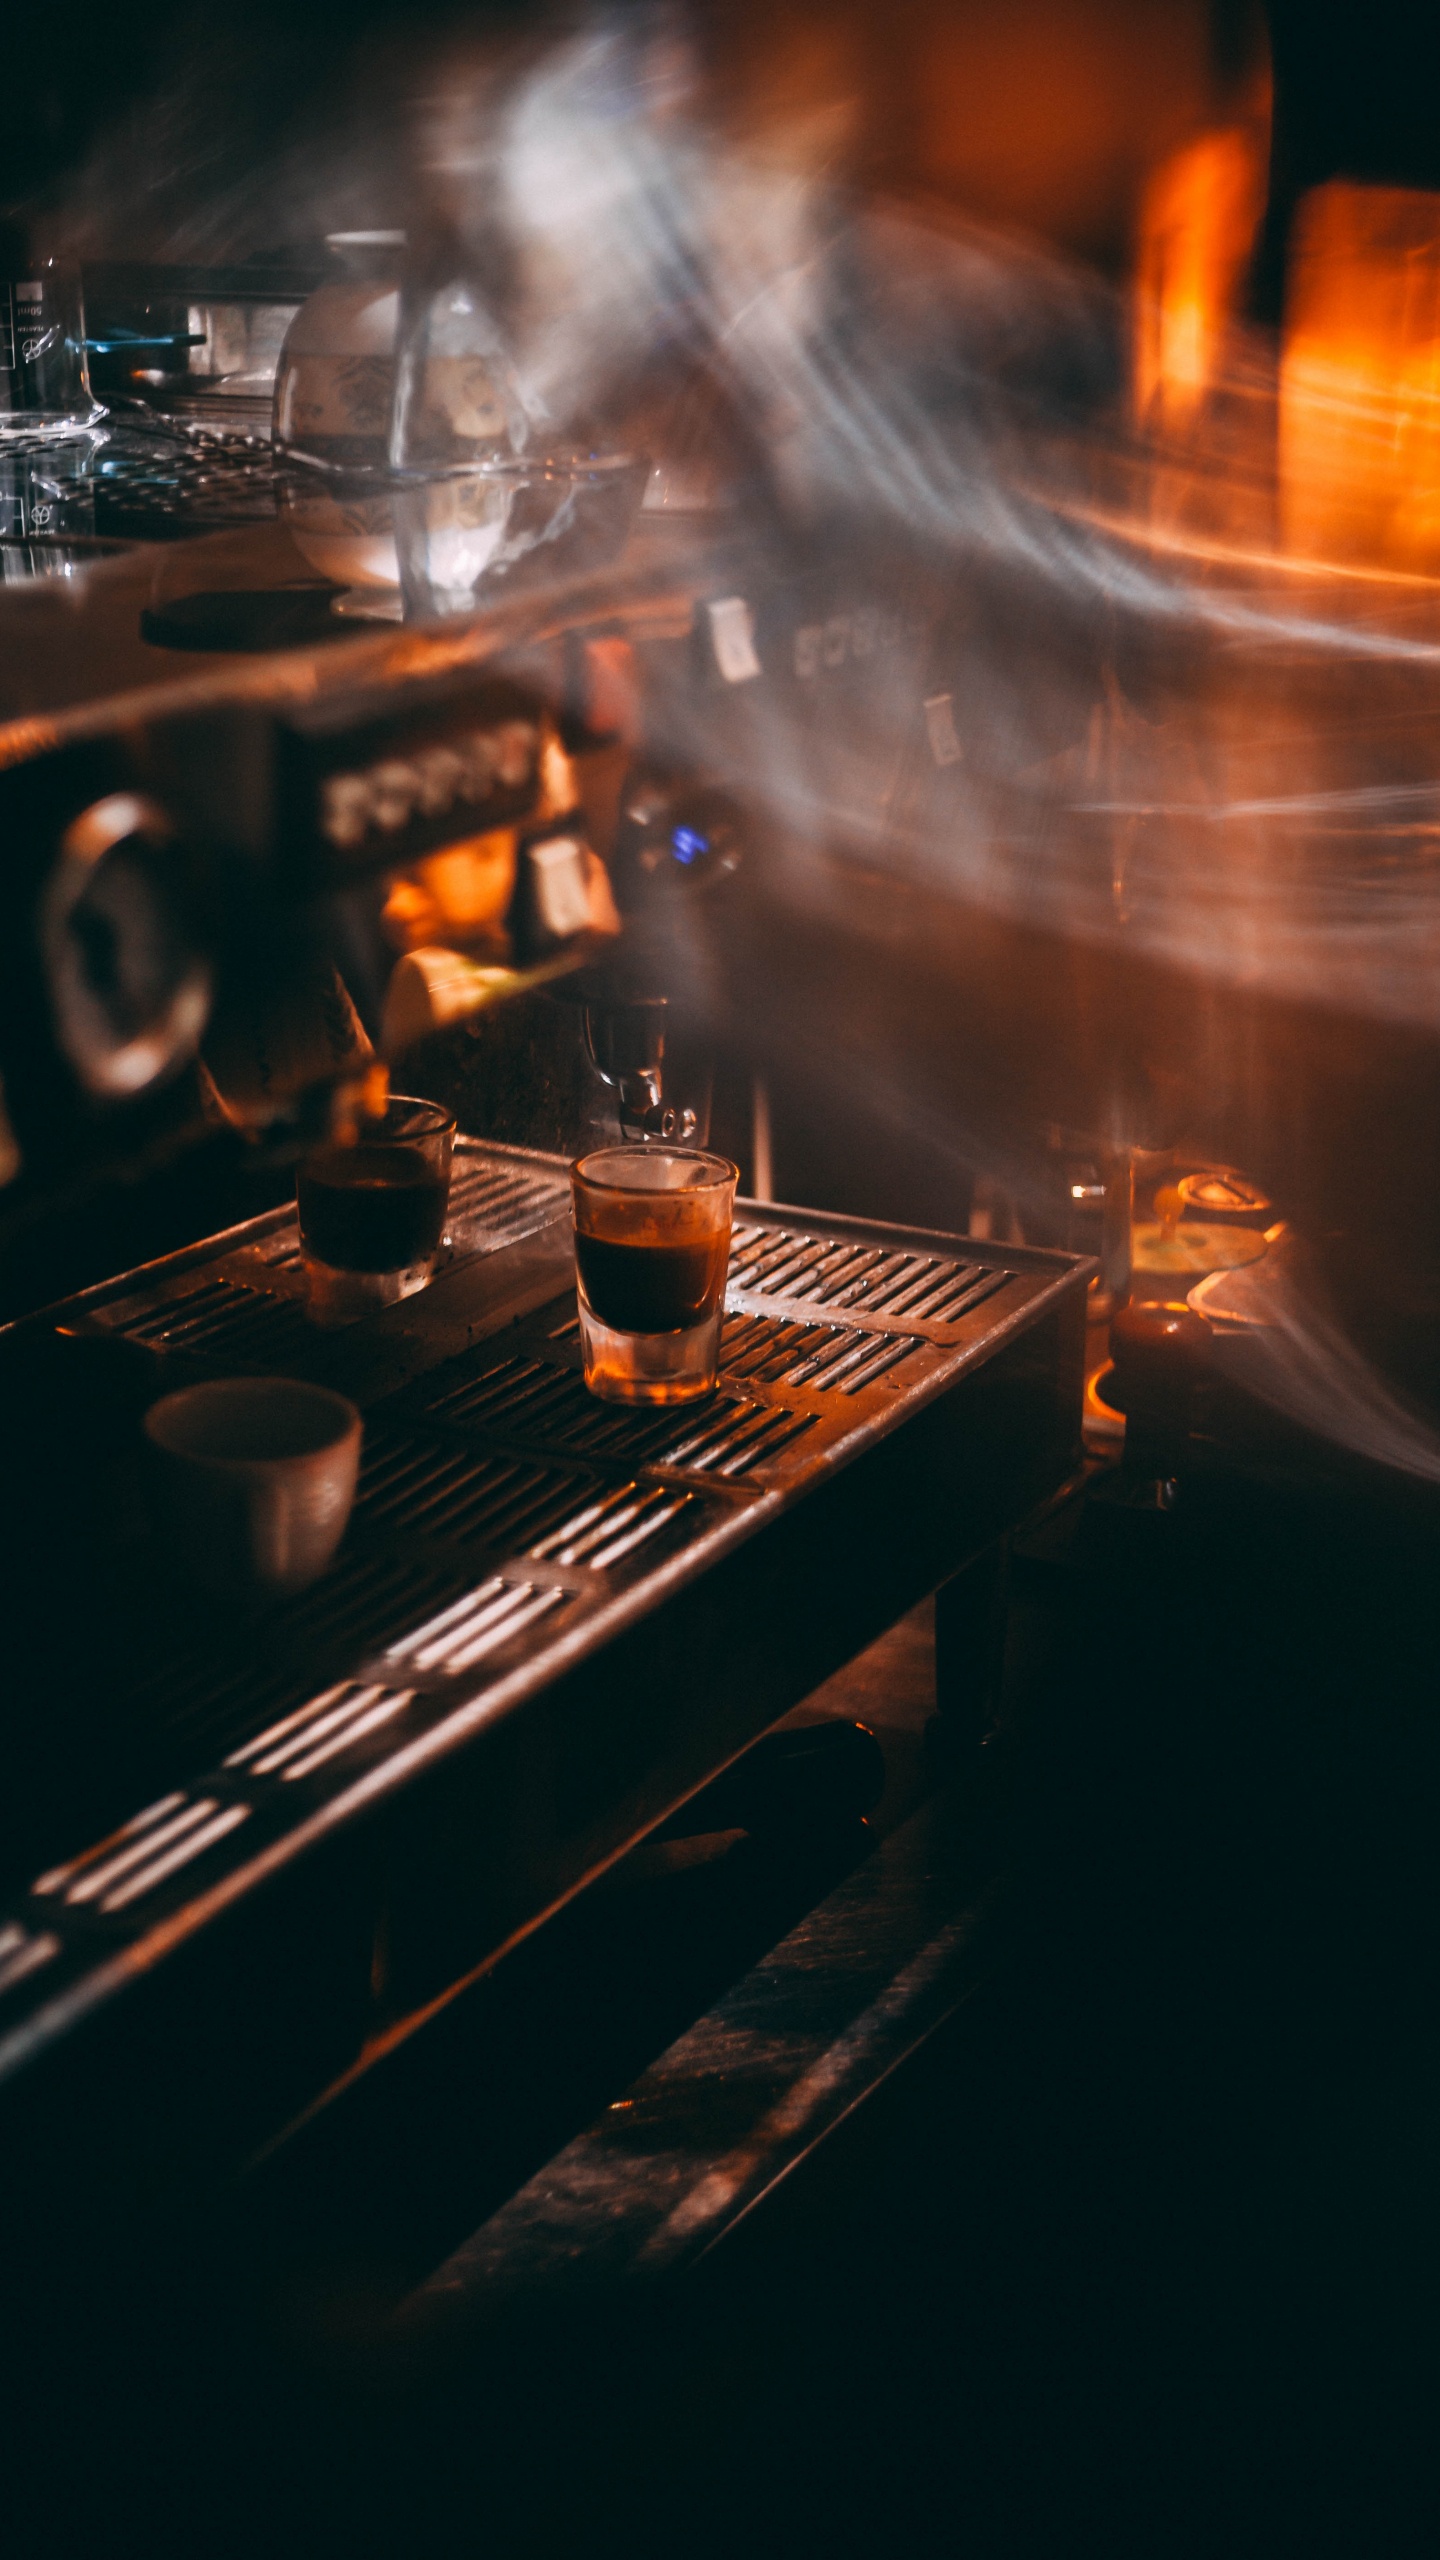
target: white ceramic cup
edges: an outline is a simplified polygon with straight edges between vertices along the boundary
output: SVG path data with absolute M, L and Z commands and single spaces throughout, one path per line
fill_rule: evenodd
M 330 1389 L 284 1378 L 242 1378 L 194 1385 L 164 1397 L 145 1414 L 145 1433 L 156 1455 L 163 1529 L 185 1566 L 210 1593 L 237 1601 L 281 1595 L 302 1590 L 326 1569 L 340 1544 L 353 1504 L 362 1438 L 362 1418 L 352 1402 Z

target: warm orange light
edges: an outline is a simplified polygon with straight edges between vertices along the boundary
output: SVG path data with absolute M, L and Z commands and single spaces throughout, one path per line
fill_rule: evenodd
M 391 885 L 383 915 L 384 930 L 393 946 L 403 952 L 438 944 L 483 951 L 494 958 L 508 953 L 505 920 L 516 880 L 517 836 L 512 828 L 475 837 L 423 858 Z
M 1432 572 L 1440 569 L 1440 195 L 1335 182 L 1308 196 L 1297 217 L 1289 278 L 1280 390 L 1279 448 L 1282 528 L 1289 548 L 1312 555 Z
M 1138 418 L 1153 429 L 1174 430 L 1191 422 L 1223 374 L 1227 334 L 1238 315 L 1243 286 L 1265 202 L 1266 156 L 1264 126 L 1238 123 L 1207 132 L 1165 161 L 1150 179 L 1142 199 L 1137 271 L 1134 394 Z

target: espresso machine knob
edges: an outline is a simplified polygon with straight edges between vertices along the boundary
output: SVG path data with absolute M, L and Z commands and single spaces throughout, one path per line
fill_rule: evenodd
M 94 801 L 66 826 L 40 905 L 41 942 L 56 1037 L 82 1088 L 98 1100 L 121 1101 L 142 1093 L 194 1056 L 210 1013 L 212 990 L 211 969 L 185 922 L 176 833 L 164 809 L 145 795 L 121 789 Z
M 661 920 L 675 904 L 708 895 L 741 868 L 747 849 L 748 830 L 744 813 L 728 794 L 701 783 L 641 771 L 631 775 L 625 787 L 610 865 L 621 912 Z

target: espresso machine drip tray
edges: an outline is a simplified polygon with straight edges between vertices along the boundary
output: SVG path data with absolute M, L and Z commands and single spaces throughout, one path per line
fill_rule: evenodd
M 10 1635 L 0 1920 L 0 2145 L 22 2139 L 52 2081 L 116 2158 L 233 2164 L 486 1964 L 658 1823 L 828 1675 L 1051 1493 L 1076 1462 L 1087 1261 L 743 1203 L 737 1209 L 719 1387 L 701 1404 L 640 1412 L 593 1401 L 581 1380 L 567 1169 L 555 1158 L 461 1140 L 442 1259 L 429 1289 L 342 1333 L 310 1327 L 293 1210 L 275 1211 L 0 1332 L 0 1381 L 12 1413 L 9 1554 L 24 1557 Z M 150 1524 L 139 1417 L 170 1386 L 241 1373 L 300 1376 L 344 1389 L 365 1411 L 365 1453 L 354 1517 L 335 1567 L 306 1593 L 257 1617 L 226 1616 L 185 1588 Z M 145 2066 L 116 2070 L 116 2036 Z

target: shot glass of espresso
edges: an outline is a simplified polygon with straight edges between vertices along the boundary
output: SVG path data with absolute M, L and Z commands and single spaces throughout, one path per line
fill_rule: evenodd
M 297 1206 L 312 1320 L 327 1326 L 351 1322 L 424 1288 L 431 1276 L 445 1223 L 456 1122 L 441 1106 L 420 1099 L 392 1096 L 382 1114 L 362 1119 L 352 1137 L 329 1140 L 305 1156 L 297 1172 Z
M 653 1405 L 687 1402 L 712 1391 L 716 1379 L 737 1167 L 718 1156 L 648 1142 L 600 1150 L 577 1161 L 572 1170 L 579 1313 L 586 1386 L 607 1402 Z

